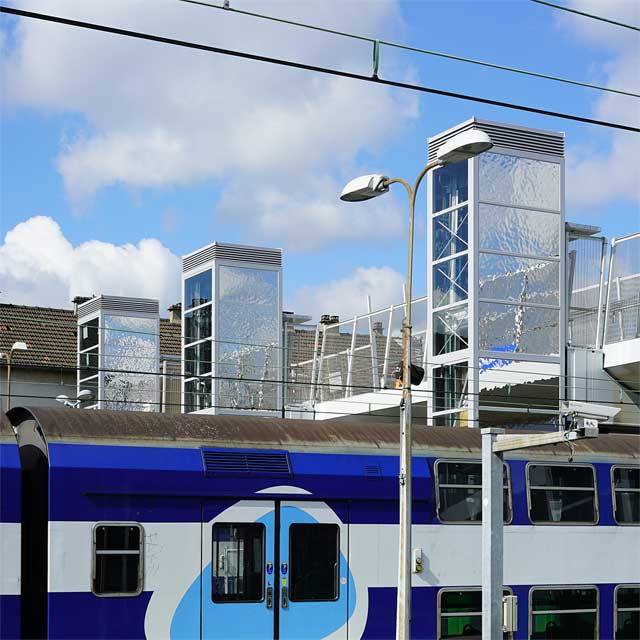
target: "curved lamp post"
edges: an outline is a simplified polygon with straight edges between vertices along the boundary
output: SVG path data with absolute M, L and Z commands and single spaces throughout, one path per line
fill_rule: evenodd
M 389 191 L 390 184 L 399 183 L 403 185 L 409 198 L 409 236 L 405 310 L 403 325 L 403 377 L 402 398 L 400 406 L 400 465 L 399 482 L 400 486 L 399 523 L 400 527 L 397 601 L 396 640 L 406 640 L 410 634 L 411 588 L 411 505 L 412 501 L 411 478 L 412 435 L 411 410 L 411 308 L 415 202 L 418 189 L 423 179 L 430 170 L 452 163 L 468 159 L 490 149 L 493 145 L 489 136 L 483 131 L 472 129 L 455 136 L 440 147 L 435 160 L 427 164 L 419 174 L 412 188 L 404 179 L 375 174 L 358 177 L 348 183 L 341 192 L 341 200 L 351 202 L 364 201 L 381 195 Z
M 11 406 L 11 368 L 13 356 L 14 351 L 26 351 L 28 348 L 27 343 L 19 341 L 21 342 L 14 342 L 8 354 L 6 354 L 7 360 L 7 412 Z

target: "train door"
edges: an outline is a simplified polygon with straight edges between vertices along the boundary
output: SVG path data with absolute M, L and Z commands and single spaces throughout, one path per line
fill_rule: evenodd
M 204 508 L 202 544 L 201 637 L 208 640 L 220 638 L 294 640 L 324 638 L 346 639 L 350 580 L 347 566 L 348 548 L 348 528 L 330 507 L 321 502 L 254 500 L 242 500 L 220 510 L 220 502 Z M 210 519 L 207 512 L 216 514 Z
M 275 526 L 276 506 L 274 501 L 256 501 L 245 500 L 232 503 L 220 513 L 219 502 L 203 509 L 202 562 L 202 600 L 201 635 L 203 639 L 265 639 L 273 637 L 275 622 L 274 615 L 275 601 L 274 590 L 276 561 L 274 557 L 275 545 Z M 219 512 L 212 519 L 208 518 L 207 512 L 213 509 Z
M 333 639 L 346 639 L 350 580 L 347 563 L 348 551 L 348 526 L 341 521 L 333 510 L 323 502 L 284 501 L 280 504 L 279 523 L 279 557 L 280 563 L 279 582 L 280 586 L 279 603 L 278 637 L 282 640 L 325 638 L 329 636 Z

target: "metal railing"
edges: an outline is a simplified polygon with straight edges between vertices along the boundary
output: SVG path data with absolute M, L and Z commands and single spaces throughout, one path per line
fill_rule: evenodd
M 308 395 L 305 399 L 312 406 L 319 402 L 349 398 L 357 395 L 395 387 L 396 380 L 395 373 L 402 360 L 402 338 L 401 329 L 404 316 L 404 304 L 395 304 L 381 310 L 372 311 L 369 301 L 369 312 L 335 324 L 318 325 L 314 338 L 312 358 L 289 364 L 292 379 L 301 384 L 306 383 Z M 412 343 L 412 361 L 423 366 L 426 364 L 427 314 L 427 297 L 423 296 L 412 301 L 413 330 Z
M 640 232 L 625 237 L 612 240 L 605 316 L 604 344 L 608 344 L 640 338 Z

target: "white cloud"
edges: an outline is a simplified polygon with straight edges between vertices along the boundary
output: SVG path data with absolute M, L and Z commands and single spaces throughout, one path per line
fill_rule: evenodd
M 0 249 L 0 280 L 2 287 L 0 298 L 4 303 L 27 304 L 42 306 L 68 307 L 73 296 L 99 294 L 133 296 L 160 299 L 161 311 L 180 298 L 180 260 L 156 239 L 143 239 L 137 244 L 116 245 L 95 240 L 89 241 L 75 247 L 67 240 L 57 222 L 47 216 L 34 216 L 9 230 Z
M 367 161 L 367 155 L 395 137 L 405 122 L 417 117 L 417 98 L 379 86 L 83 30 L 26 19 L 19 21 L 15 35 L 16 46 L 8 53 L 2 70 L 7 103 L 81 115 L 86 125 L 68 135 L 56 163 L 74 205 L 85 206 L 98 190 L 117 184 L 140 188 L 157 188 L 214 179 L 222 186 L 222 201 L 243 214 L 249 236 L 256 228 L 270 240 L 278 238 L 284 224 L 270 225 L 274 212 L 271 202 L 288 211 L 296 209 L 315 231 L 314 245 L 340 240 L 343 222 L 337 210 L 335 185 L 343 180 L 336 167 L 350 171 Z M 113 0 L 89 4 L 83 0 L 57 0 L 53 11 L 50 0 L 28 0 L 21 7 L 230 48 L 370 73 L 370 44 L 306 31 L 170 0 Z M 396 0 L 380 0 L 363 8 L 361 3 L 318 0 L 303 2 L 236 2 L 235 7 L 363 33 L 379 33 L 402 27 Z M 286 233 L 292 249 L 307 230 L 292 221 Z M 360 227 L 365 237 L 380 233 L 373 225 Z M 316 185 L 325 180 L 334 191 L 320 191 Z
M 321 314 L 339 315 L 343 320 L 367 312 L 366 296 L 371 295 L 373 309 L 378 310 L 395 303 L 402 302 L 402 287 L 404 283 L 404 277 L 398 272 L 387 266 L 381 267 L 359 267 L 350 276 L 319 285 L 302 287 L 293 294 L 289 307 L 298 313 L 311 315 L 316 322 Z
M 635 132 L 612 132 L 607 150 L 598 149 L 592 142 L 568 148 L 567 175 L 567 198 L 570 205 L 584 207 L 596 207 L 617 200 L 640 202 L 640 149 Z M 640 93 L 640 45 L 636 34 L 623 28 L 594 20 L 560 13 L 558 21 L 564 28 L 574 33 L 579 39 L 604 50 L 611 58 L 606 65 L 594 71 L 596 84 L 603 82 L 609 87 Z M 600 119 L 636 126 L 640 126 L 640 111 L 638 99 L 617 94 L 608 93 L 602 95 L 594 104 L 594 116 Z M 640 24 L 640 4 L 629 0 L 608 0 L 607 4 L 598 0 L 575 0 L 571 4 L 575 9 L 634 25 Z

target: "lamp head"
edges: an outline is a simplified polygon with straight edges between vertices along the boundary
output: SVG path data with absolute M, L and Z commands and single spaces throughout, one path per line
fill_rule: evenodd
M 390 179 L 386 176 L 378 174 L 372 174 L 358 177 L 352 180 L 344 187 L 340 196 L 341 200 L 349 202 L 357 202 L 367 200 L 381 195 L 387 192 L 390 188 L 384 184 Z
M 457 162 L 474 157 L 492 148 L 493 144 L 488 134 L 483 131 L 476 129 L 471 129 L 458 134 L 445 143 L 438 149 L 437 156 L 438 160 L 443 164 L 448 164 Z
M 94 392 L 89 389 L 82 389 L 77 395 L 77 400 L 82 401 L 88 401 L 93 399 L 94 397 Z
M 65 405 L 68 403 L 69 399 L 69 397 L 67 395 L 61 394 L 55 398 L 57 402 L 61 403 L 61 404 Z
M 19 342 L 15 342 L 12 346 L 11 351 L 18 351 L 18 350 L 22 351 L 26 351 L 28 348 L 26 343 L 21 341 Z

